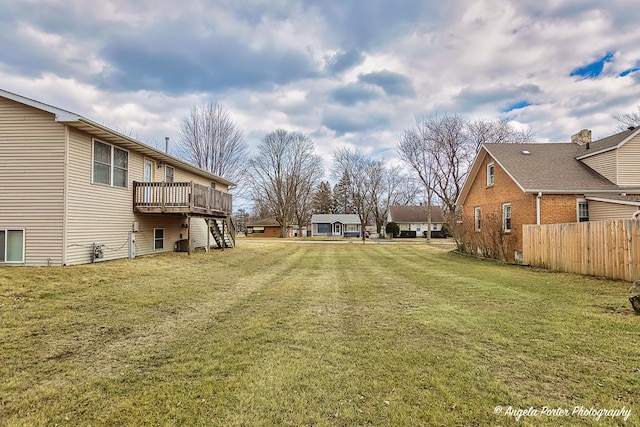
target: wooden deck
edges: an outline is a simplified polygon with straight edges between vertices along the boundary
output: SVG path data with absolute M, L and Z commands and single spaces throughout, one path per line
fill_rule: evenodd
M 160 214 L 164 213 L 173 214 L 185 214 L 219 218 L 231 217 L 232 211 L 232 195 L 192 182 L 134 182 L 133 203 L 134 212 L 141 213 Z

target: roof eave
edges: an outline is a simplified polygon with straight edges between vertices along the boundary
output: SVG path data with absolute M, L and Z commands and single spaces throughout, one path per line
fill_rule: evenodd
M 1 89 L 0 90 L 0 96 L 4 97 L 13 101 L 53 114 L 57 122 L 82 129 L 81 124 L 87 126 L 96 132 L 106 135 L 121 141 L 125 141 L 130 144 L 138 151 L 172 165 L 178 166 L 193 173 L 211 180 L 218 182 L 231 188 L 237 185 L 232 182 L 203 170 L 134 139 L 106 127 L 74 113 Z
M 77 115 L 77 119 L 72 117 L 72 120 L 57 120 L 60 122 L 77 128 L 86 131 L 99 137 L 109 137 L 114 138 L 119 141 L 131 144 L 134 150 L 146 155 L 162 161 L 170 165 L 174 165 L 203 177 L 220 183 L 226 185 L 230 188 L 236 186 L 236 184 L 223 178 L 205 171 L 190 164 L 174 157 L 164 152 L 111 129 L 93 121 Z
M 466 178 L 462 188 L 455 202 L 455 206 L 462 206 L 467 197 L 471 187 L 478 173 L 479 169 L 479 165 L 481 164 L 488 152 L 483 145 L 478 152 L 475 157 L 471 168 L 469 173 Z
M 571 190 L 561 189 L 525 189 L 524 192 L 527 193 L 531 193 L 535 194 L 539 193 L 546 194 L 576 194 L 599 193 L 618 193 L 625 192 L 621 189 L 599 189 L 597 190 L 591 189 Z
M 585 196 L 586 201 L 587 200 L 605 202 L 615 204 L 617 204 L 635 206 L 640 206 L 640 201 L 631 201 L 612 199 L 602 198 L 604 197 Z

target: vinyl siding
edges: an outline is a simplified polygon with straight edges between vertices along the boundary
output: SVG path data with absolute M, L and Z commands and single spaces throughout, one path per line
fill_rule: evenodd
M 136 235 L 136 255 L 141 256 L 164 251 L 172 251 L 177 240 L 187 237 L 187 230 L 181 226 L 187 219 L 180 215 L 166 215 L 134 214 L 133 209 L 133 181 L 143 181 L 143 164 L 146 157 L 134 151 L 129 151 L 129 163 L 128 188 L 111 187 L 92 183 L 92 136 L 86 133 L 75 129 L 70 129 L 70 164 L 69 171 L 67 264 L 91 263 L 92 243 L 105 244 L 104 260 L 128 257 L 128 241 L 133 221 L 138 221 L 139 231 Z M 194 247 L 206 245 L 206 226 L 202 218 L 192 218 L 191 236 Z M 194 181 L 205 185 L 205 180 L 176 167 L 174 181 Z M 164 228 L 165 234 L 164 250 L 154 250 L 154 228 Z M 157 168 L 154 164 L 155 181 L 164 181 L 164 168 Z
M 618 149 L 618 185 L 625 186 L 640 186 L 640 136 L 636 136 Z
M 635 206 L 618 204 L 596 201 L 589 201 L 589 217 L 590 221 L 599 221 L 615 219 L 630 219 L 635 211 L 639 210 L 640 207 Z
M 585 164 L 603 176 L 614 184 L 618 184 L 618 178 L 616 168 L 616 150 L 605 152 L 582 160 Z
M 69 176 L 67 240 L 67 265 L 91 262 L 92 243 L 105 244 L 104 260 L 128 257 L 128 234 L 135 219 L 132 206 L 132 183 L 142 171 L 142 156 L 129 151 L 129 165 L 128 188 L 111 187 L 92 183 L 92 137 L 88 134 L 72 128 L 69 132 Z
M 0 97 L 0 189 L 0 228 L 14 228 L 25 229 L 25 265 L 62 265 L 64 199 L 64 163 L 65 131 L 64 126 L 56 122 L 53 115 L 11 100 Z
M 193 174 L 183 170 L 176 168 L 174 182 L 188 182 L 193 181 L 198 184 L 208 187 L 210 187 L 211 181 L 202 177 Z M 216 189 L 222 192 L 228 192 L 227 186 L 220 183 L 216 182 Z M 161 176 L 163 177 L 159 177 L 158 181 L 164 180 L 164 175 Z

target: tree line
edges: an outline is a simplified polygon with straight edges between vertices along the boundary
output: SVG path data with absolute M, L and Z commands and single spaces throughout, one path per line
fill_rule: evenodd
M 525 143 L 534 141 L 531 130 L 515 128 L 508 120 L 475 120 L 456 114 L 431 115 L 417 119 L 397 137 L 394 158 L 390 161 L 376 160 L 358 148 L 342 147 L 334 150 L 329 175 L 336 184 L 331 189 L 321 157 L 316 154 L 313 140 L 303 133 L 279 129 L 267 133 L 261 140 L 254 155 L 249 156 L 246 141 L 241 130 L 221 104 L 213 103 L 202 107 L 193 107 L 181 124 L 179 157 L 205 170 L 239 184 L 235 192 L 253 201 L 253 215 L 258 218 L 271 217 L 280 224 L 283 237 L 288 227 L 295 224 L 301 227 L 309 224 L 312 213 L 353 213 L 360 217 L 362 228 L 373 223 L 379 233 L 385 223 L 390 205 L 414 205 L 418 199 L 426 201 L 427 210 L 428 234 L 431 229 L 430 206 L 441 205 L 446 215 L 454 216 L 456 209 L 455 203 L 479 148 L 485 143 Z M 617 117 L 620 126 L 640 122 L 640 115 L 636 112 Z M 246 222 L 247 213 L 242 210 L 242 219 Z

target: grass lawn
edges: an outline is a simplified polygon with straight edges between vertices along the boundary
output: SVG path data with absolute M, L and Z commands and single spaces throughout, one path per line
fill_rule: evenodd
M 65 268 L 0 268 L 0 425 L 297 425 L 448 425 L 640 425 L 640 316 L 635 316 L 627 299 L 629 284 L 486 262 L 448 253 L 446 249 L 413 244 L 302 244 L 243 240 L 236 249 L 204 254 L 173 254 Z M 632 409 L 629 419 L 539 415 L 516 419 L 505 411 L 545 407 L 556 409 Z

